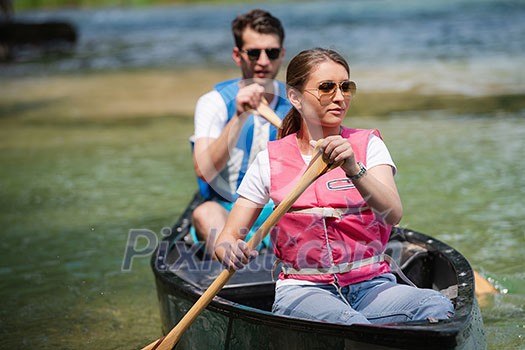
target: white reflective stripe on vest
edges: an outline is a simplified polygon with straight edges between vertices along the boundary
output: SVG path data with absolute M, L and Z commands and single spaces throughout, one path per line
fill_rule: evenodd
M 297 269 L 290 267 L 282 265 L 282 270 L 285 275 L 294 274 L 310 275 L 325 274 L 330 274 L 343 273 L 351 271 L 371 264 L 378 263 L 385 261 L 385 254 L 381 254 L 369 258 L 356 261 L 352 262 L 345 263 L 330 267 L 324 268 L 307 268 Z
M 328 207 L 318 208 L 294 209 L 289 210 L 290 213 L 301 214 L 309 214 L 318 215 L 324 218 L 328 217 L 341 219 L 345 215 L 353 214 L 361 212 L 370 209 L 366 205 L 365 207 L 355 208 L 332 208 Z

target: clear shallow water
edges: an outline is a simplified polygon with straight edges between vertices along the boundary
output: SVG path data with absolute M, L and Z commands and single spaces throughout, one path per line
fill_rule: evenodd
M 135 258 L 130 273 L 121 270 L 129 229 L 146 228 L 159 234 L 161 228 L 172 224 L 195 190 L 187 139 L 192 129 L 191 118 L 147 118 L 112 122 L 57 120 L 51 115 L 35 119 L 0 119 L 0 242 L 3 252 L 0 258 L 0 322 L 1 348 L 78 349 L 138 349 L 161 335 L 153 278 L 147 258 Z M 348 117 L 347 126 L 380 128 L 399 168 L 397 181 L 406 211 L 402 224 L 447 242 L 465 255 L 475 269 L 490 277 L 504 293 L 488 299 L 482 311 L 490 349 L 520 349 L 525 347 L 525 269 L 523 257 L 525 240 L 524 169 L 525 112 L 508 113 L 488 109 L 481 115 L 459 115 L 443 111 L 412 112 L 381 119 Z M 386 1 L 307 3 L 269 6 L 286 24 L 288 57 L 306 46 L 331 46 L 350 56 L 361 87 L 377 91 L 393 89 L 456 92 L 478 95 L 494 92 L 523 92 L 523 3 L 516 1 L 453 1 L 436 2 L 404 1 L 388 7 Z M 206 63 L 213 67 L 230 66 L 231 37 L 227 29 L 232 16 L 247 9 L 243 6 L 213 7 L 208 6 L 140 9 L 115 9 L 26 13 L 27 18 L 66 17 L 76 22 L 82 33 L 77 51 L 72 57 L 57 61 L 20 63 L 0 66 L 0 76 L 36 76 L 83 71 Z
M 105 349 L 139 348 L 161 335 L 153 280 L 148 258 L 135 258 L 129 273 L 121 270 L 128 233 L 131 228 L 146 228 L 159 234 L 162 227 L 171 225 L 191 196 L 194 186 L 186 140 L 191 131 L 191 118 L 187 122 L 165 118 L 128 125 L 96 123 L 85 125 L 30 125 L 22 122 L 11 125 L 3 123 L 1 165 L 2 246 L 0 296 L 4 301 L 0 315 L 3 342 L 0 348 L 74 349 L 78 348 Z M 521 161 L 525 132 L 525 119 L 522 114 L 498 119 L 472 116 L 439 116 L 422 113 L 383 119 L 348 118 L 346 124 L 358 127 L 379 127 L 399 167 L 397 182 L 406 209 L 402 225 L 430 234 L 453 246 L 466 256 L 475 269 L 492 278 L 504 293 L 489 299 L 482 310 L 490 349 L 518 349 L 524 345 L 525 294 L 524 255 L 524 165 Z M 68 135 L 61 146 L 55 142 L 66 130 Z M 148 241 L 137 242 L 136 248 L 146 247 Z M 38 142 L 28 142 L 37 136 Z
M 434 236 L 448 243 L 466 256 L 474 269 L 482 273 L 503 292 L 493 298 L 484 299 L 482 310 L 489 349 L 523 349 L 525 345 L 525 273 L 525 262 L 521 256 L 525 253 L 525 208 L 523 200 L 525 193 L 523 150 L 525 146 L 525 114 L 500 118 L 466 115 L 465 116 L 424 113 L 400 116 L 386 120 L 355 121 L 358 125 L 366 127 L 379 127 L 393 155 L 399 170 L 397 178 L 398 187 L 404 204 L 405 214 L 401 224 Z M 352 118 L 347 118 L 347 124 L 354 125 Z

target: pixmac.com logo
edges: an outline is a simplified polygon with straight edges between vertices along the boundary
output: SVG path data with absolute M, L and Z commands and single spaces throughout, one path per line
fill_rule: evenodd
M 128 238 L 125 249 L 121 268 L 123 272 L 131 272 L 134 258 L 149 258 L 154 259 L 153 262 L 157 271 L 171 271 L 184 270 L 188 272 L 204 272 L 217 270 L 221 265 L 218 261 L 209 259 L 202 259 L 202 257 L 207 255 L 204 244 L 201 242 L 189 245 L 182 240 L 178 240 L 172 236 L 172 232 L 170 228 L 166 227 L 161 230 L 161 238 L 159 239 L 156 233 L 148 229 L 129 229 Z M 274 262 L 267 259 L 260 259 L 250 263 L 245 269 L 252 271 L 258 271 L 260 270 L 271 271 Z M 175 239 L 166 239 L 169 237 Z
M 127 272 L 131 271 L 134 258 L 150 257 L 157 271 L 186 271 L 183 273 L 197 273 L 217 271 L 223 268 L 220 262 L 210 259 L 201 259 L 206 254 L 203 243 L 187 244 L 182 240 L 178 240 L 169 228 L 165 227 L 161 231 L 160 242 L 157 233 L 147 229 L 131 229 L 128 234 L 128 239 L 125 249 L 122 265 L 122 271 Z M 336 251 L 341 261 L 348 262 L 361 260 L 371 254 L 376 255 L 388 250 L 387 254 L 396 260 L 400 260 L 403 247 L 401 243 L 395 241 L 389 243 L 388 248 L 379 238 L 368 242 L 356 241 L 356 245 L 353 249 L 349 247 L 347 242 L 339 240 L 330 241 L 330 247 L 325 246 L 322 241 L 308 241 L 297 250 L 295 259 L 298 266 L 302 268 L 316 268 L 320 262 L 322 266 L 330 266 L 329 257 L 332 251 Z M 252 260 L 244 269 L 250 271 L 268 271 L 273 274 L 276 267 L 273 254 L 263 254 Z M 287 235 L 288 241 L 282 244 L 288 246 L 294 245 L 294 236 Z M 320 260 L 312 260 L 312 256 L 317 256 Z
M 171 228 L 165 227 L 160 231 L 161 235 L 160 241 L 156 233 L 147 229 L 131 229 L 128 234 L 128 238 L 124 252 L 124 257 L 122 261 L 122 271 L 128 272 L 132 270 L 134 258 L 140 258 L 149 257 L 156 252 L 155 257 L 157 267 L 162 270 L 167 268 L 164 263 L 170 246 L 170 242 L 164 238 L 171 236 Z M 195 265 L 196 259 L 195 254 L 202 248 L 202 244 L 197 244 L 190 246 L 183 244 L 177 245 L 177 249 L 179 254 L 177 265 L 188 264 Z

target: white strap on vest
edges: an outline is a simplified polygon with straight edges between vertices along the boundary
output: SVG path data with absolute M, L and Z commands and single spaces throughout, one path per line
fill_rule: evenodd
M 336 218 L 341 219 L 345 215 L 357 213 L 370 209 L 368 206 L 358 208 L 340 208 L 320 207 L 301 209 L 292 209 L 288 212 L 299 214 L 311 214 L 320 216 L 324 218 Z
M 306 268 L 296 269 L 292 267 L 282 265 L 282 270 L 285 275 L 294 274 L 310 275 L 327 274 L 339 274 L 344 273 L 370 265 L 375 263 L 379 263 L 385 261 L 385 254 L 380 254 L 369 258 L 356 261 L 352 262 L 344 263 L 330 267 L 324 268 Z
M 282 270 L 285 275 L 290 274 L 311 275 L 326 274 L 343 273 L 376 263 L 387 261 L 391 267 L 392 271 L 397 273 L 400 278 L 408 285 L 418 288 L 403 272 L 394 260 L 388 254 L 381 254 L 369 258 L 349 263 L 345 263 L 328 268 L 310 268 L 296 269 L 283 265 L 281 266 Z M 282 262 L 279 258 L 274 263 L 272 270 L 272 281 L 274 281 L 273 273 L 277 265 Z M 454 290 L 452 290 L 448 293 L 450 291 L 441 292 L 446 295 L 454 294 Z M 457 288 L 455 293 L 457 297 Z

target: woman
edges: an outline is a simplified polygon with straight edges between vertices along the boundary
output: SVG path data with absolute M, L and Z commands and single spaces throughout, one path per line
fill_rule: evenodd
M 348 324 L 375 324 L 430 319 L 447 319 L 453 315 L 453 304 L 437 291 L 397 284 L 383 253 L 392 227 L 402 218 L 402 206 L 394 180 L 395 166 L 377 130 L 350 129 L 341 125 L 357 87 L 350 79 L 350 70 L 346 61 L 337 53 L 331 50 L 317 48 L 301 52 L 291 60 L 287 71 L 288 97 L 293 107 L 284 120 L 280 139 L 269 143 L 268 150 L 260 153 L 248 171 L 238 191 L 239 197 L 217 242 L 216 253 L 224 265 L 240 268 L 258 253 L 248 248 L 243 239 L 263 206 L 270 198 L 278 205 L 297 181 L 311 159 L 314 145 L 321 139 L 320 146 L 326 157 L 335 162 L 342 162 L 341 166 L 322 176 L 303 193 L 271 232 L 275 255 L 283 262 L 283 270 L 276 284 L 276 295 L 273 307 L 274 313 L 294 317 Z

